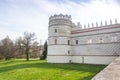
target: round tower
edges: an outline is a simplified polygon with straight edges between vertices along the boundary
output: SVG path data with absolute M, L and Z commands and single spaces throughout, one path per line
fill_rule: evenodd
M 71 17 L 70 15 L 66 15 L 58 14 L 60 15 L 55 15 L 50 17 L 49 20 L 49 24 L 48 33 L 49 31 L 48 38 L 48 51 L 47 58 L 47 62 L 52 63 L 67 63 L 71 62 L 71 37 L 70 39 L 71 31 L 71 26 L 72 28 L 71 24 L 72 25 Z

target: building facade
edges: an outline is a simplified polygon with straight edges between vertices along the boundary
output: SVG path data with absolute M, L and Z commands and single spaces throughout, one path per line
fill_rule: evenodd
M 101 26 L 98 26 L 98 23 L 96 23 L 95 27 L 93 23 L 91 27 L 88 23 L 88 27 L 84 26 L 84 29 L 79 22 L 76 26 L 72 21 L 72 19 L 70 15 L 66 15 L 60 14 L 59 15 L 55 15 L 50 17 L 49 20 L 49 26 L 48 30 L 49 34 L 48 41 L 48 47 L 47 62 L 50 63 L 78 63 L 95 64 L 108 64 L 111 62 L 120 55 L 120 24 L 119 24 L 116 19 L 113 25 L 111 20 L 110 19 L 110 23 L 108 26 L 106 21 L 104 26 L 101 22 Z

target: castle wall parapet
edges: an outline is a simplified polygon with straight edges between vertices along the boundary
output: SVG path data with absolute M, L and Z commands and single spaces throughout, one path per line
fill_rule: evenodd
M 53 25 L 67 25 L 71 26 L 72 25 L 72 21 L 70 20 L 72 20 L 71 15 L 67 15 L 59 14 L 60 15 L 55 15 L 50 17 L 49 20 L 49 27 Z

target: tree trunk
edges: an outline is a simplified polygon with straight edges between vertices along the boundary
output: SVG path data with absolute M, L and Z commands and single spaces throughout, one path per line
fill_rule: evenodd
M 6 62 L 8 59 L 6 56 L 5 58 Z
M 29 61 L 29 49 L 26 49 L 26 61 Z

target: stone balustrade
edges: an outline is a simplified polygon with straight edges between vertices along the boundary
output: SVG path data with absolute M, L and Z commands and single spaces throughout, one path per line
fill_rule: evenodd
M 119 57 L 110 64 L 103 70 L 95 76 L 92 80 L 120 80 L 120 57 Z

